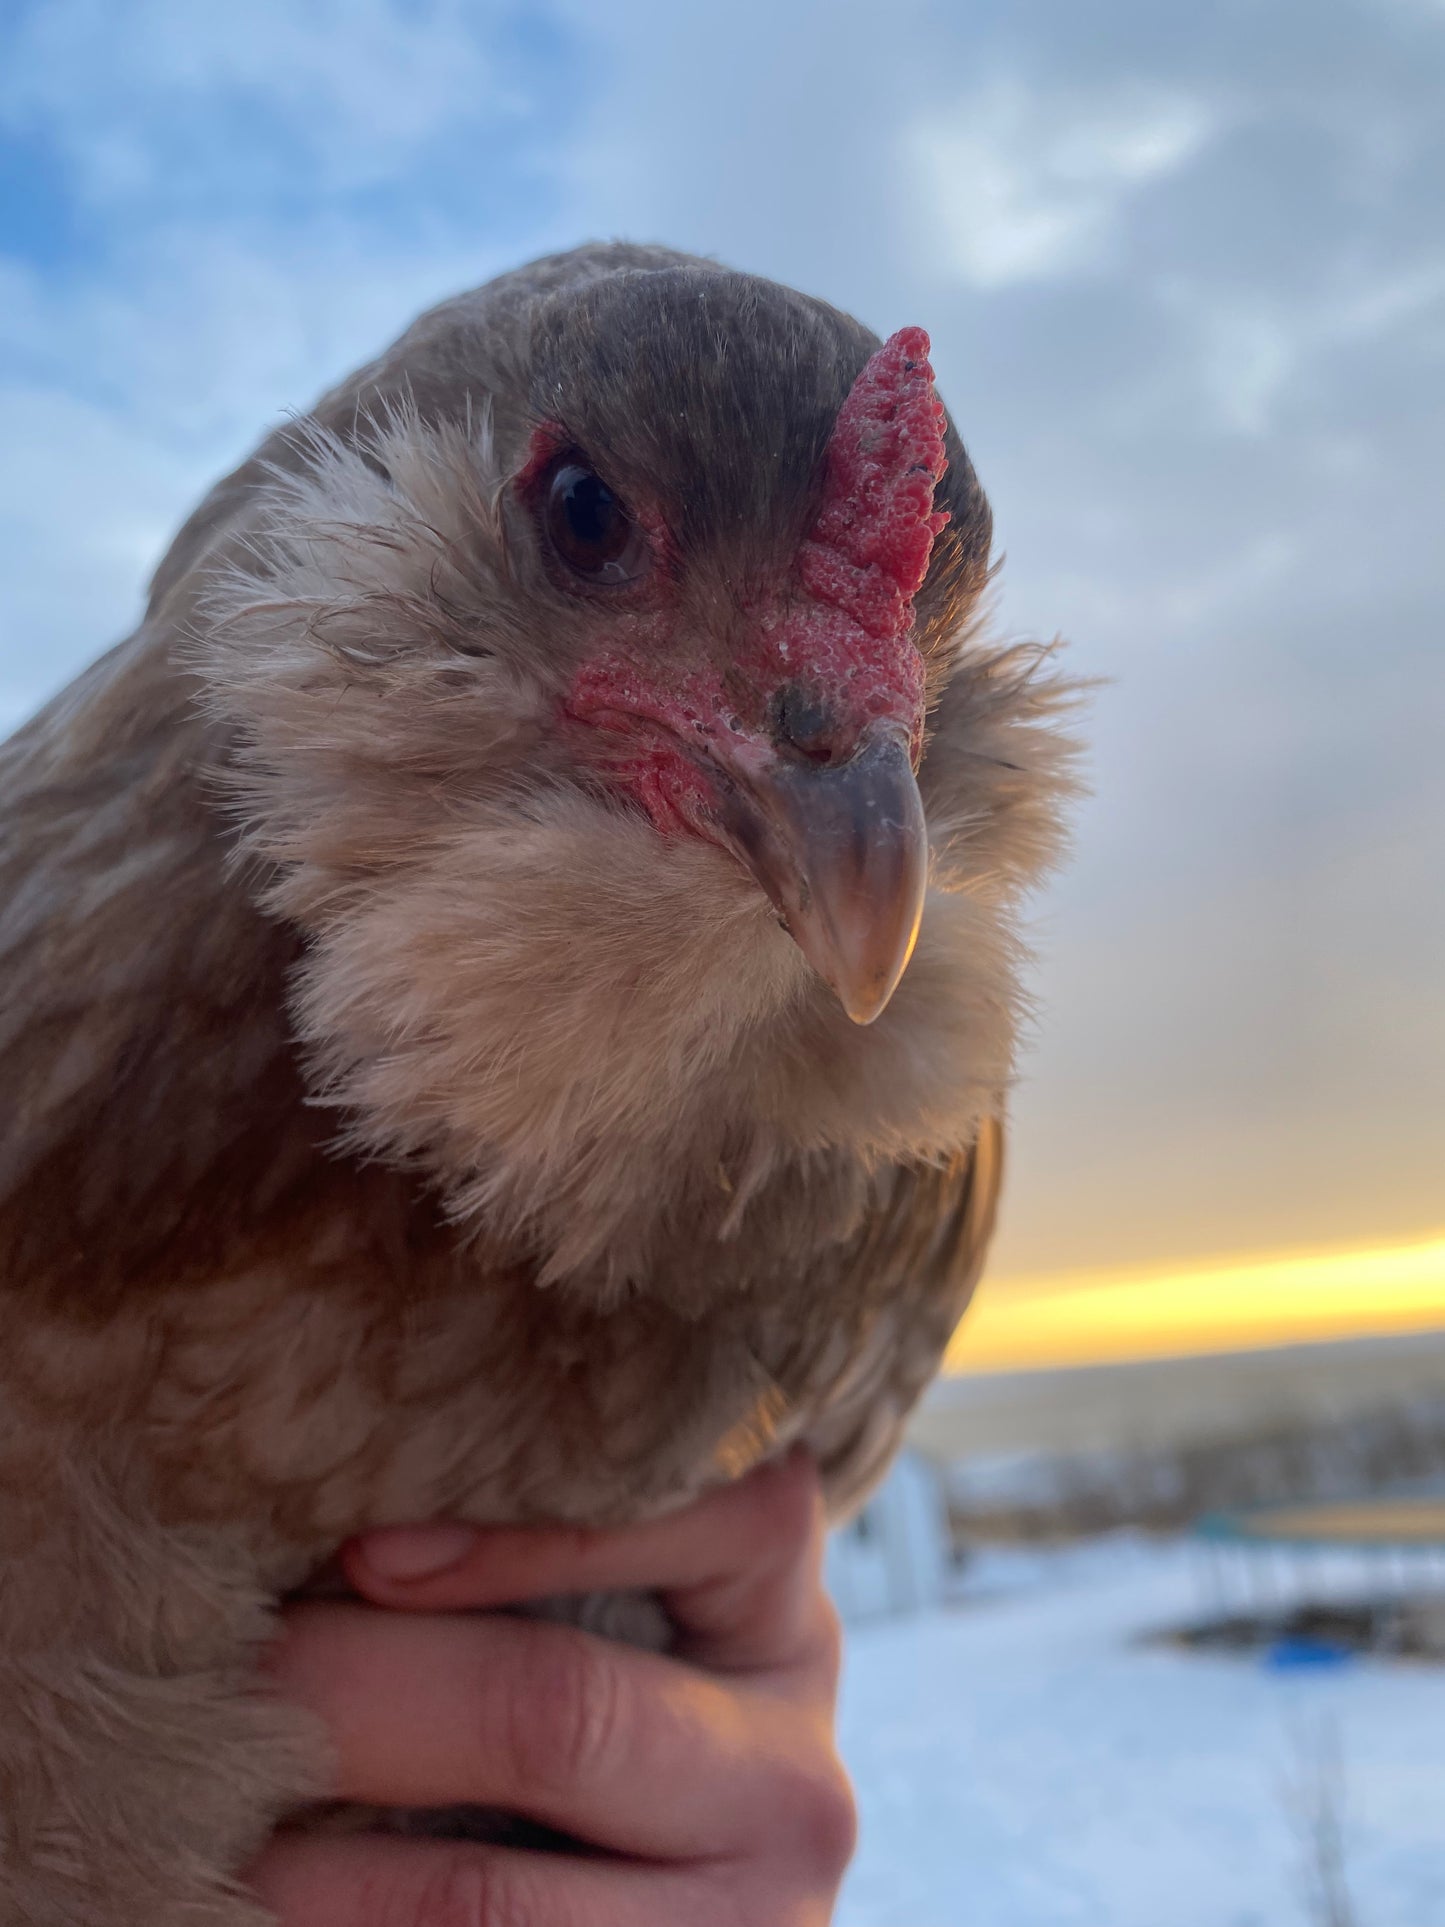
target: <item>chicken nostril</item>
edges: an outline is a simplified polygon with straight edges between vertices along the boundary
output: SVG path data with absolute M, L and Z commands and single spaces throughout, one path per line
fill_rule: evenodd
M 821 701 L 796 685 L 790 685 L 779 692 L 773 707 L 773 725 L 777 739 L 810 761 L 827 764 L 835 760 L 835 721 L 830 711 Z

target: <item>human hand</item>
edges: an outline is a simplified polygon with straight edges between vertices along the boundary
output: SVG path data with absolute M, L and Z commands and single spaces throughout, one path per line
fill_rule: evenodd
M 662 1521 L 616 1531 L 403 1527 L 355 1540 L 343 1555 L 350 1582 L 369 1604 L 305 1603 L 288 1608 L 271 1671 L 277 1690 L 322 1718 L 336 1747 L 338 1797 L 388 1807 L 483 1805 L 537 1819 L 597 1849 L 594 1856 L 380 1836 L 277 1835 L 250 1874 L 254 1889 L 286 1927 L 730 1927 L 825 1927 L 856 1832 L 851 1794 L 832 1740 L 839 1657 L 838 1621 L 821 1585 L 823 1513 L 815 1469 L 801 1453 Z M 549 1596 L 616 1588 L 656 1590 L 680 1633 L 674 1657 L 645 1653 L 560 1625 L 475 1610 Z

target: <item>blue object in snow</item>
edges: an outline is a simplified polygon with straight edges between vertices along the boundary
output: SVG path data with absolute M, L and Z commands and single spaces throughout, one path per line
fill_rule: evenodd
M 1263 1663 L 1269 1670 L 1284 1671 L 1342 1666 L 1351 1662 L 1356 1656 L 1351 1647 L 1332 1641 L 1304 1636 L 1285 1636 L 1272 1643 L 1263 1653 Z

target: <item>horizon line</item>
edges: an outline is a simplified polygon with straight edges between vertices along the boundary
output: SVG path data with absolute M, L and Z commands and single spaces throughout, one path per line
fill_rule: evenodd
M 942 1370 L 955 1376 L 1223 1354 L 1297 1344 L 1445 1329 L 1445 1230 L 1390 1245 L 1335 1247 L 1190 1265 L 1090 1269 L 1021 1281 L 985 1282 L 949 1344 Z

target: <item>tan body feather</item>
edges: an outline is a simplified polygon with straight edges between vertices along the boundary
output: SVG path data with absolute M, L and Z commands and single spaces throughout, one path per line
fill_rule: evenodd
M 919 607 L 937 701 L 922 775 L 935 863 L 919 952 L 885 1016 L 858 1031 L 815 981 L 751 880 L 717 848 L 677 846 L 548 769 L 544 683 L 524 659 L 497 496 L 527 419 L 509 375 L 537 296 L 585 276 L 677 260 L 654 250 L 568 256 L 446 306 L 211 494 L 160 566 L 146 623 L 0 751 L 0 1049 L 6 1069 L 0 1176 L 0 1918 L 78 1927 L 241 1927 L 251 1909 L 226 1883 L 278 1813 L 323 1782 L 318 1740 L 246 1690 L 274 1600 L 363 1526 L 437 1514 L 605 1522 L 675 1505 L 800 1436 L 820 1455 L 835 1506 L 851 1504 L 882 1471 L 975 1283 L 992 1222 L 1019 993 L 1011 907 L 1054 854 L 1067 778 L 1053 719 L 1065 693 L 1025 653 L 989 651 L 965 626 L 981 577 L 943 554 Z

